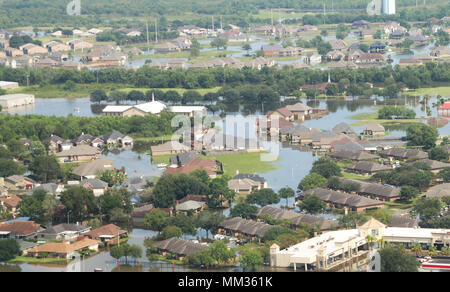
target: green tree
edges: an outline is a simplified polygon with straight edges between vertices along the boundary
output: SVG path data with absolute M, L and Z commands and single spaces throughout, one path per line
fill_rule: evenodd
M 52 181 L 54 181 L 62 177 L 62 172 L 59 164 L 55 156 L 42 155 L 35 157 L 29 168 L 37 178 L 41 181 L 46 183 Z
M 404 201 L 409 201 L 415 198 L 420 192 L 418 189 L 412 186 L 411 186 L 406 185 L 401 187 L 400 196 L 401 194 L 401 199 L 406 200 Z
M 425 150 L 435 147 L 435 144 L 438 137 L 438 133 L 436 128 L 420 123 L 414 123 L 408 127 L 407 132 L 407 138 L 409 146 L 423 146 Z
M 169 225 L 169 226 L 164 227 L 161 233 L 161 239 L 163 240 L 168 239 L 174 237 L 180 238 L 183 234 L 182 229 L 176 226 Z
M 328 182 L 326 178 L 319 174 L 314 172 L 312 172 L 304 177 L 300 183 L 299 182 L 298 189 L 304 191 L 305 191 L 316 188 L 326 187 Z
M 286 201 L 286 207 L 288 204 L 288 199 L 292 197 L 295 197 L 295 192 L 292 188 L 288 187 L 284 187 L 279 190 L 278 194 L 280 198 L 284 198 Z
M 145 215 L 143 225 L 144 223 L 144 227 L 152 230 L 156 230 L 160 232 L 166 227 L 169 221 L 169 217 L 167 213 L 161 210 L 156 209 L 152 211 L 152 212 Z
M 63 205 L 67 207 L 67 212 L 70 221 L 74 222 L 78 221 L 82 221 L 86 219 L 91 215 L 95 215 L 98 212 L 96 199 L 92 191 L 86 189 L 78 186 L 74 186 L 67 189 L 61 193 L 60 200 Z
M 4 240 L 0 240 L 0 262 L 7 261 L 15 258 L 15 256 L 21 255 L 21 252 L 20 247 L 18 243 L 15 239 L 2 239 Z
M 318 196 L 311 194 L 307 195 L 305 195 L 299 205 L 300 208 L 305 210 L 309 212 L 310 213 L 314 214 L 318 213 L 326 207 L 326 205 Z
M 381 261 L 381 272 L 417 272 L 420 265 L 418 261 L 414 256 L 402 253 L 398 247 L 388 246 L 379 250 Z
M 441 161 L 442 162 L 446 162 L 449 160 L 449 156 L 450 156 L 449 152 L 445 150 L 440 147 L 436 147 L 432 149 L 431 149 L 429 153 L 429 155 L 430 159 L 435 160 Z
M 235 205 L 235 206 L 231 208 L 230 213 L 230 217 L 240 217 L 245 219 L 249 219 L 250 217 L 255 216 L 258 210 L 259 209 L 255 206 L 251 205 L 247 203 L 239 203 Z
M 218 213 L 205 210 L 202 210 L 197 217 L 196 226 L 205 230 L 206 232 L 207 237 L 208 239 L 209 232 L 214 232 L 225 218 L 223 215 Z
M 251 250 L 244 250 L 240 256 L 239 259 L 240 264 L 244 270 L 249 271 L 254 271 L 258 270 L 259 266 L 263 264 L 263 257 L 259 251 L 257 250 L 253 250 L 249 249 Z
M 266 189 L 256 190 L 252 192 L 252 193 L 247 196 L 246 201 L 247 203 L 252 204 L 256 204 L 260 206 L 267 206 L 265 205 L 275 204 L 280 202 L 280 198 L 273 190 L 269 188 L 264 188 Z
M 313 163 L 313 166 L 310 172 L 313 173 L 317 173 L 324 177 L 324 178 L 328 178 L 332 176 L 341 176 L 341 169 L 337 164 L 337 163 L 329 159 L 323 157 Z
M 90 95 L 90 101 L 94 103 L 100 103 L 101 101 L 105 101 L 107 100 L 107 96 L 106 92 L 102 89 L 97 89 L 99 90 L 94 90 Z
M 247 52 L 246 55 L 249 56 L 249 52 L 252 48 L 250 44 L 249 43 L 245 43 L 242 47 L 242 49 L 246 51 Z
M 225 50 L 226 50 L 227 46 L 227 40 L 223 38 L 217 38 L 210 42 L 211 47 L 219 49 L 222 48 Z

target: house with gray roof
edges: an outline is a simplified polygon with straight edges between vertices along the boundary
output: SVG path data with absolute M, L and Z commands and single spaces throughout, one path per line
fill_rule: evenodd
M 307 195 L 316 195 L 321 200 L 325 202 L 329 206 L 333 206 L 339 208 L 349 209 L 353 211 L 360 212 L 366 209 L 379 208 L 384 208 L 384 202 L 377 200 L 375 200 L 362 196 L 322 188 L 315 188 L 302 193 L 300 195 L 297 199 L 301 200 Z
M 408 164 L 409 165 L 414 165 L 417 163 L 424 163 L 430 167 L 430 171 L 434 173 L 437 173 L 446 168 L 450 167 L 450 163 L 445 163 L 440 161 L 428 159 L 420 159 Z
M 74 169 L 71 174 L 72 177 L 78 180 L 87 179 L 92 179 L 96 177 L 103 172 L 109 170 L 114 170 L 113 161 L 111 160 L 98 159 L 90 162 L 81 164 Z
M 91 228 L 89 226 L 85 226 L 77 224 L 70 224 L 62 223 L 64 224 L 55 225 L 45 230 L 38 233 L 38 238 L 43 238 L 60 240 L 67 241 L 65 240 L 73 241 L 84 233 L 89 232 Z
M 389 224 L 390 227 L 394 227 L 411 228 L 418 228 L 419 226 L 419 220 L 409 218 L 406 216 L 393 215 L 392 218 L 391 224 Z
M 181 260 L 185 257 L 195 255 L 199 251 L 203 250 L 208 249 L 208 246 L 203 244 L 197 243 L 174 237 L 161 241 L 153 242 L 152 246 L 157 248 L 159 252 L 164 256 L 168 254 L 173 254 L 177 255 L 179 260 Z
M 337 221 L 333 220 L 329 220 L 325 218 L 311 215 L 307 214 L 298 213 L 270 206 L 264 206 L 258 210 L 256 215 L 259 216 L 266 214 L 267 215 L 274 219 L 287 219 L 291 221 L 293 225 L 298 225 L 301 223 L 305 223 L 309 224 L 312 228 L 316 228 L 319 224 L 322 231 L 326 231 L 331 230 L 335 228 L 339 225 Z
M 75 144 L 74 145 L 88 144 L 88 145 L 96 138 L 93 136 L 88 134 L 82 133 L 81 135 L 71 141 Z
M 45 183 L 47 184 L 42 184 L 33 188 L 33 189 L 28 190 L 27 194 L 25 195 L 30 196 L 32 195 L 34 191 L 39 190 L 43 190 L 47 193 L 59 198 L 60 193 L 64 191 L 64 185 L 60 184 L 52 183 Z
M 92 191 L 96 197 L 103 195 L 104 193 L 108 188 L 108 183 L 105 182 L 99 179 L 93 178 L 95 179 L 85 179 L 81 181 L 79 185 L 84 188 Z
M 347 170 L 364 175 L 370 175 L 374 174 L 378 172 L 391 170 L 392 168 L 388 166 L 381 164 L 369 161 L 360 161 L 355 164 L 351 166 L 347 167 Z
M 192 152 L 187 152 L 183 153 L 180 153 L 174 156 L 171 156 L 170 159 L 170 165 L 176 167 L 181 167 L 197 157 L 198 157 L 198 155 Z
M 252 238 L 259 238 L 259 239 L 263 237 L 266 231 L 273 227 L 270 225 L 265 223 L 236 217 L 228 219 L 224 220 L 220 225 L 219 223 L 219 228 L 218 232 L 221 233 L 225 232 L 226 233 L 230 233 L 234 236 L 243 235 Z
M 391 149 L 386 149 L 379 152 L 379 155 L 383 157 L 391 157 L 398 160 L 406 160 L 412 157 L 416 157 L 419 159 L 423 159 L 428 158 L 428 154 L 425 152 L 418 150 L 414 149 L 398 148 L 389 148 Z
M 332 132 L 345 134 L 348 135 L 356 135 L 356 134 L 352 127 L 350 127 L 347 123 L 343 122 L 342 122 L 338 124 L 332 129 Z
M 428 198 L 441 198 L 445 196 L 450 196 L 450 183 L 446 183 L 442 184 L 439 184 L 430 188 L 425 194 L 425 197 Z
M 336 150 L 336 148 L 335 147 L 335 152 L 331 153 L 330 156 L 336 159 L 346 159 L 359 161 L 366 160 L 375 159 L 379 157 L 377 156 L 363 151 L 345 150 L 347 149 Z
M 382 125 L 378 124 L 369 124 L 371 125 L 366 125 L 363 130 L 363 134 L 366 135 L 371 136 L 375 136 L 384 135 L 385 133 L 385 129 Z
M 361 186 L 357 194 L 363 196 L 373 199 L 378 200 L 384 201 L 388 201 L 392 202 L 400 198 L 400 188 L 393 186 L 376 183 L 372 183 L 354 179 L 340 178 L 340 182 L 350 182 L 357 183 Z
M 204 209 L 205 206 L 207 205 L 206 202 L 190 200 L 183 202 L 176 205 L 176 208 L 177 212 L 190 213 L 197 214 Z

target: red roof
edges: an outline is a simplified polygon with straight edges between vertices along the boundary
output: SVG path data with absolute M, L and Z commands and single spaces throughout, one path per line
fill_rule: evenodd
M 15 222 L 0 224 L 0 231 L 8 231 L 25 236 L 36 232 L 40 228 L 40 224 L 38 224 L 33 221 L 13 221 Z
M 280 108 L 274 111 L 271 111 L 267 112 L 267 116 L 269 116 L 275 112 L 281 113 L 280 114 L 284 117 L 290 117 L 294 115 L 289 109 L 285 108 Z
M 113 224 L 108 224 L 92 230 L 82 235 L 89 237 L 90 238 L 98 238 L 101 236 L 116 236 L 120 234 L 124 234 L 128 232 L 123 230 L 122 230 L 117 226 Z
M 17 196 L 10 196 L 12 197 L 8 197 L 0 198 L 0 201 L 2 201 L 4 205 L 5 205 L 12 208 L 17 206 L 22 200 L 22 199 Z
M 444 110 L 450 110 L 450 102 L 444 102 L 444 104 L 437 109 Z
M 211 159 L 204 159 L 200 157 L 196 157 L 187 163 L 183 166 L 178 168 L 169 168 L 164 172 L 167 173 L 171 174 L 182 173 L 188 174 L 191 172 L 196 169 L 201 169 L 206 171 L 208 175 L 211 175 L 216 174 L 217 168 L 217 164 L 215 160 Z

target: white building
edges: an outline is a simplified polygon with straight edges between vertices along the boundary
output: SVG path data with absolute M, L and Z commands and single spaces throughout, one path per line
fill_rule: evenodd
M 30 94 L 11 94 L 7 95 L 4 95 L 0 96 L 0 105 L 3 109 L 7 109 L 15 107 L 23 106 L 31 104 L 34 104 L 35 100 L 35 99 L 34 95 Z
M 395 14 L 396 12 L 396 5 L 395 0 L 383 0 L 383 14 L 390 14 L 388 15 Z
M 19 87 L 19 83 L 17 82 L 1 81 L 0 82 L 0 89 L 8 90 L 11 89 L 15 89 Z
M 333 231 L 328 232 L 302 242 L 282 250 L 275 244 L 270 247 L 270 262 L 271 266 L 280 267 L 293 267 L 294 270 L 300 267 L 306 270 L 327 270 L 361 255 L 361 252 L 368 249 L 368 242 L 369 236 L 375 240 L 379 240 L 383 238 L 386 243 L 397 244 L 401 244 L 409 247 L 415 243 L 420 243 L 423 247 L 430 246 L 434 246 L 441 247 L 450 245 L 450 229 L 407 228 L 399 227 L 389 227 L 372 218 L 357 229 Z

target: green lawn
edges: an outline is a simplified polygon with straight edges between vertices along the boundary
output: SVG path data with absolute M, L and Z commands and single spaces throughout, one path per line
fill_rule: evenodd
M 447 96 L 447 97 L 450 96 L 450 86 L 441 86 L 443 87 L 424 88 L 420 88 L 416 90 L 403 93 L 407 95 L 418 96 L 416 95 L 421 96 L 427 95 L 434 96 L 440 95 L 444 97 Z
M 212 158 L 222 162 L 225 175 L 235 176 L 237 169 L 241 173 L 264 173 L 276 169 L 272 162 L 261 161 L 261 155 L 264 153 L 241 153 L 237 154 L 226 155 L 214 156 L 206 156 L 206 158 Z
M 237 170 L 241 173 L 264 173 L 276 169 L 276 166 L 271 162 L 261 161 L 260 155 L 263 153 L 237 153 L 239 154 L 234 154 L 214 156 L 208 156 L 200 155 L 201 157 L 211 159 L 215 159 L 222 162 L 224 170 L 224 174 L 234 176 Z M 169 164 L 169 160 L 172 155 L 161 155 L 152 157 L 152 163 L 156 164 L 163 163 Z
M 69 262 L 68 260 L 59 258 L 40 258 L 42 259 L 32 257 L 22 256 L 16 256 L 15 258 L 7 262 L 12 263 L 21 263 L 25 262 L 30 263 L 37 263 L 41 264 L 50 263 L 57 263 L 64 264 Z
M 419 118 L 411 119 L 403 119 L 395 120 L 381 119 L 377 119 L 378 115 L 377 111 L 372 113 L 363 113 L 348 117 L 351 119 L 356 121 L 358 121 L 349 125 L 352 126 L 361 126 L 369 124 L 384 124 L 389 123 L 394 124 L 399 123 L 403 124 L 404 123 L 417 123 L 424 119 Z

